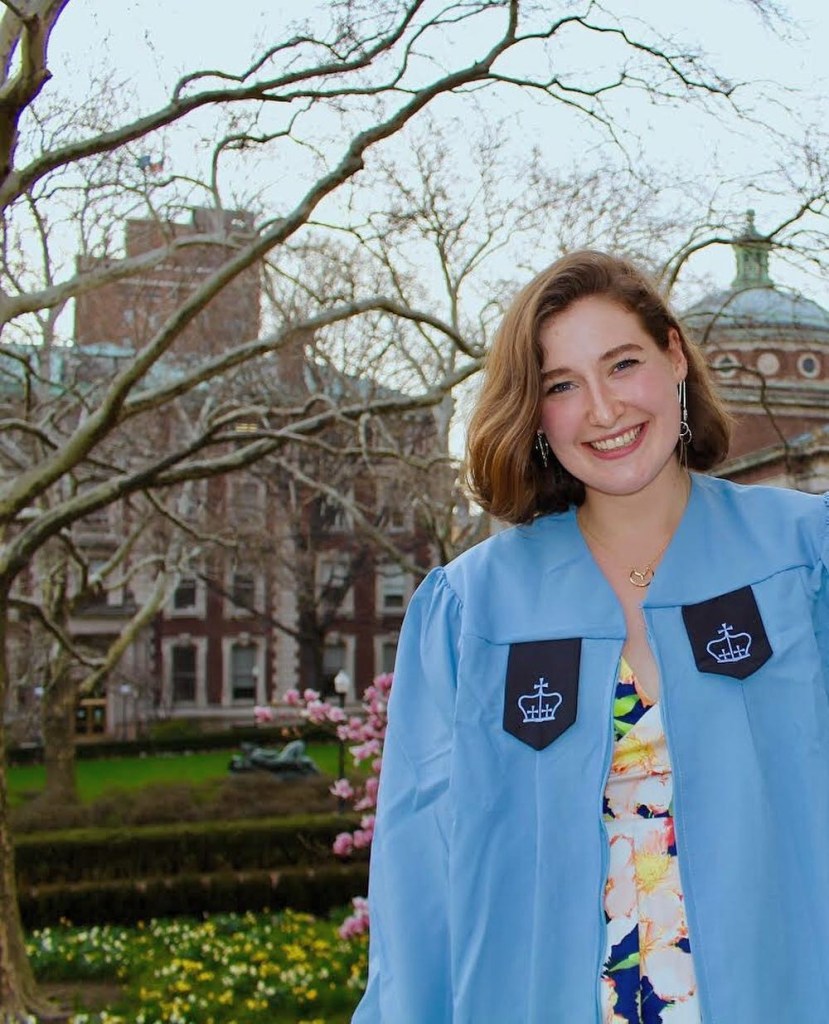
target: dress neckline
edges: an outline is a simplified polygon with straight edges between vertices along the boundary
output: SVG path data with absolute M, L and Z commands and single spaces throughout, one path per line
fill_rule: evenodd
M 629 679 L 634 688 L 638 698 L 646 709 L 657 705 L 660 702 L 651 698 L 641 687 L 635 672 L 623 655 L 620 658 L 619 670 L 618 674 L 620 681 L 623 677 L 626 681 Z

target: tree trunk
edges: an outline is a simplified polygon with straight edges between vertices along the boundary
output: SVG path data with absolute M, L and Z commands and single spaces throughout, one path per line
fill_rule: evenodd
M 66 1020 L 68 1015 L 61 1012 L 38 995 L 35 981 L 27 957 L 17 898 L 13 844 L 9 826 L 6 762 L 6 739 L 2 713 L 0 716 L 0 1024 L 31 1021 L 33 1015 L 41 1021 Z M 8 689 L 8 676 L 6 648 L 7 607 L 4 600 L 0 605 L 0 710 L 5 706 Z
M 78 798 L 75 771 L 75 737 L 76 689 L 66 658 L 58 653 L 57 662 L 51 679 L 45 690 L 42 709 L 42 727 L 44 758 L 46 777 L 44 800 L 57 804 L 76 803 Z
M 314 608 L 307 610 L 300 608 L 298 615 L 299 658 L 299 677 L 303 688 L 309 688 L 322 692 L 324 686 L 323 663 L 324 635 L 319 628 Z

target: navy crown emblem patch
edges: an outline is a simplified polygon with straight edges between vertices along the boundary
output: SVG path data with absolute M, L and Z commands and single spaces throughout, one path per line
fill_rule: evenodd
M 576 720 L 577 711 L 581 640 L 575 639 L 534 641 L 510 645 L 505 688 L 503 726 L 508 733 L 537 750 L 543 749 L 564 733 Z
M 773 652 L 751 587 L 745 587 L 698 604 L 683 606 L 682 615 L 698 671 L 745 679 L 769 660 Z

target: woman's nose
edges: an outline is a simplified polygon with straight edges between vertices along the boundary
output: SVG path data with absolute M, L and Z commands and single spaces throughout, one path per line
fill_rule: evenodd
M 599 383 L 597 383 L 590 388 L 590 398 L 589 417 L 592 424 L 603 427 L 612 426 L 618 421 L 622 410 L 622 404 L 611 388 Z

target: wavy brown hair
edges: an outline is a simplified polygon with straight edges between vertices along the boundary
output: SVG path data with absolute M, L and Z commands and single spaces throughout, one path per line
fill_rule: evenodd
M 561 465 L 550 451 L 548 468 L 543 467 L 534 446 L 540 415 L 543 353 L 538 335 L 545 323 L 588 295 L 606 297 L 637 316 L 642 326 L 662 351 L 668 349 L 670 329 L 677 331 L 688 366 L 686 381 L 688 417 L 693 436 L 687 451 L 687 462 L 690 469 L 705 471 L 724 461 L 729 447 L 731 420 L 719 397 L 700 351 L 688 341 L 680 324 L 650 278 L 627 260 L 590 249 L 567 254 L 535 277 L 512 301 L 498 330 L 486 362 L 482 388 L 469 424 L 467 439 L 466 478 L 473 497 L 489 514 L 512 523 L 525 523 L 542 514 L 562 511 L 585 500 L 584 485 Z

